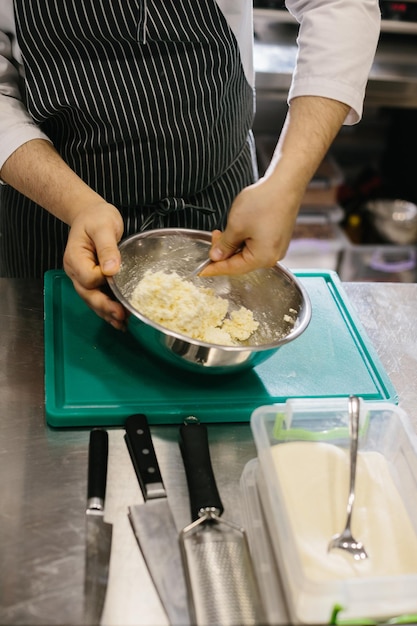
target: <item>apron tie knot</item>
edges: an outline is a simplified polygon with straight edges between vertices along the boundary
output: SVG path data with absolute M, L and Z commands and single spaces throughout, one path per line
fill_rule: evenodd
M 148 207 L 151 211 L 151 213 L 144 221 L 140 229 L 141 233 L 150 227 L 155 228 L 163 228 L 164 224 L 163 220 L 168 214 L 189 209 L 195 210 L 204 214 L 215 213 L 215 209 L 209 207 L 194 205 L 186 202 L 183 198 L 171 197 L 167 197 Z

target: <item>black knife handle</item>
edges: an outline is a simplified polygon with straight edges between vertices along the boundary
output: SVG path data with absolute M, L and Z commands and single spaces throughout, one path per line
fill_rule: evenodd
M 166 495 L 160 470 L 152 440 L 150 428 L 145 414 L 135 414 L 128 417 L 125 422 L 126 433 L 125 438 L 136 473 L 145 501 L 151 498 L 165 497 Z
M 108 434 L 106 430 L 100 429 L 93 429 L 90 433 L 89 445 L 88 468 L 88 477 L 87 496 L 88 500 L 95 498 L 102 500 L 104 504 L 106 490 L 108 457 Z
M 220 516 L 224 511 L 218 490 L 212 466 L 209 448 L 208 433 L 207 429 L 205 425 L 196 420 L 195 422 L 186 422 L 180 426 L 180 447 L 183 459 L 189 491 L 192 521 L 194 521 L 200 517 L 200 511 L 209 508 L 216 508 Z

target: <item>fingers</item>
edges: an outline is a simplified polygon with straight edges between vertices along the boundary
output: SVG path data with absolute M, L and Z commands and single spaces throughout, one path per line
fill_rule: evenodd
M 249 267 L 242 254 L 239 253 L 223 261 L 217 261 L 210 265 L 201 272 L 200 276 L 205 277 L 237 274 L 244 274 L 255 269 L 255 267 Z
M 64 269 L 73 282 L 75 289 L 80 296 L 96 314 L 117 329 L 122 330 L 126 328 L 127 313 L 121 304 L 113 299 L 106 291 L 107 282 L 106 278 L 115 275 L 120 267 L 121 260 L 118 243 L 123 232 L 123 223 L 119 212 L 110 205 L 104 203 L 98 207 L 84 211 L 78 215 L 72 224 L 64 257 Z
M 212 231 L 212 244 L 210 252 L 210 257 L 213 262 L 220 262 L 232 256 L 242 247 L 243 240 L 243 234 L 235 233 L 229 228 L 223 233 L 218 230 Z
M 95 313 L 118 330 L 124 330 L 126 327 L 127 315 L 123 306 L 109 295 L 107 287 L 107 281 L 96 262 L 93 254 L 87 255 L 84 250 L 82 256 L 85 259 L 78 258 L 78 264 L 74 265 L 71 261 L 71 252 L 65 253 L 64 260 L 64 268 L 69 277 L 71 278 L 75 289 L 78 294 Z
M 92 310 L 101 318 L 118 330 L 126 331 L 127 321 L 127 314 L 123 306 L 108 295 L 105 290 L 99 289 L 101 288 L 91 289 L 85 288 L 82 284 L 77 281 L 73 281 L 74 287 L 76 291 Z
M 204 277 L 226 274 L 243 274 L 261 268 L 273 267 L 277 262 L 285 256 L 291 237 L 298 209 L 298 205 L 294 202 L 290 203 L 277 202 L 277 194 L 271 192 L 269 183 L 262 182 L 251 186 L 242 191 L 236 198 L 231 208 L 226 228 L 223 233 L 217 230 L 212 232 L 212 244 L 209 255 L 213 262 L 200 274 Z
M 257 250 L 256 242 L 250 239 L 245 241 L 241 241 L 237 250 L 223 260 L 216 261 L 205 268 L 201 275 L 206 277 L 220 275 L 244 274 L 263 267 L 272 267 L 276 262 L 275 256 L 265 257 L 265 244 L 262 242 L 260 253 Z M 211 252 L 209 256 L 213 259 Z M 217 241 L 215 245 L 219 245 Z M 223 249 L 227 249 L 227 245 Z

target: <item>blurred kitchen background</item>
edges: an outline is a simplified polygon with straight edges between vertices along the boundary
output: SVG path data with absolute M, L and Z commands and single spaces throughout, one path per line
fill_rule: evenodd
M 342 128 L 329 153 L 313 179 L 306 194 L 289 251 L 284 261 L 292 269 L 333 269 L 346 281 L 417 282 L 417 0 L 396 1 L 380 0 L 382 19 L 381 34 L 367 89 L 362 122 L 354 126 Z M 286 99 L 295 62 L 297 25 L 281 0 L 255 0 L 254 5 L 257 108 L 254 128 L 260 174 L 264 171 L 269 162 L 286 113 Z

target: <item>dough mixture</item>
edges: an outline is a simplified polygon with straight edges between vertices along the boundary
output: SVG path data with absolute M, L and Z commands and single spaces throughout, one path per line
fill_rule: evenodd
M 252 311 L 244 307 L 229 313 L 229 301 L 216 295 L 211 288 L 198 287 L 190 281 L 180 277 L 176 272 L 169 273 L 161 271 L 153 272 L 148 270 L 133 291 L 130 301 L 135 308 L 153 321 L 171 330 L 204 342 L 222 345 L 237 345 L 241 342 L 247 340 L 260 324 L 254 320 Z

